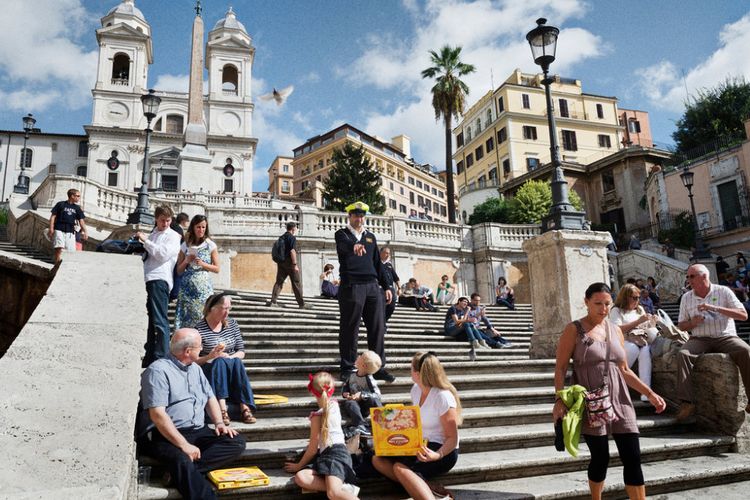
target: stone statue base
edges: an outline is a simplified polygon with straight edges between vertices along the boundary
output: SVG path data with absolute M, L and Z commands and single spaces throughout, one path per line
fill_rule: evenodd
M 542 234 L 523 243 L 523 249 L 528 257 L 529 276 L 531 287 L 531 303 L 533 304 L 534 332 L 531 338 L 530 358 L 554 358 L 560 333 L 568 322 L 585 315 L 584 294 L 587 287 L 591 284 L 597 282 L 609 283 L 608 264 L 606 246 L 610 240 L 609 235 L 604 232 L 553 230 Z

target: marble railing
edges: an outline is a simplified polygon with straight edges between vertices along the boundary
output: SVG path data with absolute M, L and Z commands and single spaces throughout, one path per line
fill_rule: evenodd
M 507 251 L 522 251 L 522 246 L 523 242 L 540 234 L 541 230 L 539 225 L 530 224 L 526 225 L 517 225 L 492 223 L 483 224 L 472 226 L 474 246 L 474 250 L 484 247 Z
M 609 255 L 614 268 L 618 286 L 624 284 L 628 278 L 640 278 L 645 279 L 651 275 L 660 286 L 659 294 L 662 301 L 668 302 L 677 300 L 684 282 L 688 264 L 676 259 L 669 258 L 660 253 L 644 250 L 630 250 L 617 253 L 610 252 Z M 710 274 L 715 277 L 715 270 Z

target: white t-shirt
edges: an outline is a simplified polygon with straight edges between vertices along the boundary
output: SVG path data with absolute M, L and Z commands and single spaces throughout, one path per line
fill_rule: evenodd
M 450 408 L 457 408 L 457 403 L 455 398 L 449 390 L 434 388 L 433 386 L 420 408 L 420 414 L 422 426 L 423 438 L 431 442 L 444 443 L 446 438 L 441 422 L 440 417 L 446 413 Z M 419 386 L 416 383 L 411 390 L 411 398 L 413 405 L 419 406 L 422 393 Z M 457 435 L 456 449 L 459 444 Z
M 744 307 L 731 289 L 723 285 L 710 284 L 709 290 L 705 298 L 698 297 L 692 290 L 682 296 L 678 320 L 680 322 L 687 321 L 699 315 L 704 315 L 704 322 L 691 330 L 691 335 L 697 337 L 720 337 L 726 335 L 737 335 L 734 320 L 718 312 L 699 312 L 697 306 L 704 303 L 720 307 L 739 309 Z
M 637 320 L 643 313 L 636 309 L 628 311 L 624 311 L 618 307 L 614 307 L 610 312 L 610 320 L 616 325 L 621 325 L 626 323 L 630 323 Z
M 166 281 L 171 289 L 173 285 L 173 271 L 178 255 L 180 247 L 180 235 L 170 228 L 166 228 L 164 231 L 154 230 L 143 244 L 145 249 L 148 253 L 148 257 L 144 263 L 144 278 L 146 282 L 154 280 L 161 280 Z
M 335 444 L 345 444 L 345 440 L 342 428 L 342 419 L 339 406 L 338 401 L 334 399 L 329 399 L 328 404 L 328 411 L 329 411 L 327 423 L 328 431 L 328 439 L 325 443 L 321 440 L 319 440 L 318 448 L 320 452 Z M 310 418 L 314 415 L 318 415 L 322 416 L 323 410 L 322 408 L 317 411 L 310 414 Z

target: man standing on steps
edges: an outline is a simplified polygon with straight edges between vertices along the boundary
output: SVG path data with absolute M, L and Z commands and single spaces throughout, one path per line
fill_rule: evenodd
M 706 353 L 726 353 L 738 367 L 749 400 L 750 398 L 750 346 L 737 336 L 735 320 L 745 321 L 748 317 L 747 311 L 731 289 L 725 286 L 710 283 L 708 270 L 703 264 L 694 264 L 687 269 L 687 278 L 692 290 L 685 293 L 681 299 L 677 328 L 691 333 L 690 338 L 678 353 L 677 360 L 678 369 L 677 386 L 677 396 L 682 402 L 676 418 L 683 421 L 695 413 L 690 375 L 698 355 Z M 750 414 L 750 402 L 744 409 Z M 712 405 L 709 400 L 706 405 Z
M 364 227 L 365 216 L 370 207 L 366 204 L 358 201 L 347 206 L 349 222 L 346 227 L 338 230 L 335 234 L 335 238 L 341 280 L 338 297 L 340 316 L 339 344 L 341 377 L 345 379 L 354 369 L 354 364 L 357 357 L 357 346 L 360 321 L 364 321 L 367 332 L 368 348 L 380 356 L 382 363 L 381 369 L 374 374 L 374 378 L 391 383 L 396 379 L 383 368 L 386 364 L 384 344 L 385 328 L 385 306 L 393 301 L 392 282 L 382 263 L 375 236 Z
M 387 322 L 395 311 L 398 295 L 400 291 L 400 279 L 391 261 L 391 252 L 390 248 L 386 246 L 380 250 L 380 256 L 383 267 L 388 275 L 387 279 L 392 283 L 391 289 L 392 293 L 392 299 L 390 303 L 385 305 L 385 312 L 386 330 L 387 328 Z
M 76 252 L 75 226 L 77 221 L 81 228 L 81 236 L 84 240 L 88 238 L 86 226 L 84 220 L 84 213 L 78 204 L 80 197 L 80 192 L 76 189 L 69 189 L 67 192 L 68 199 L 57 203 L 53 208 L 49 223 L 48 236 L 53 243 L 55 264 L 60 262 L 63 250 Z
M 300 270 L 298 264 L 298 256 L 295 248 L 296 244 L 297 223 L 293 222 L 288 222 L 286 226 L 286 232 L 280 237 L 284 242 L 284 256 L 283 261 L 277 263 L 277 274 L 270 301 L 266 305 L 270 307 L 278 307 L 277 300 L 283 286 L 285 279 L 289 277 L 294 295 L 298 304 L 301 309 L 310 309 L 310 307 L 305 305 L 301 289 L 300 274 Z
M 201 337 L 197 329 L 177 329 L 171 341 L 169 355 L 152 363 L 141 375 L 141 412 L 138 419 L 137 435 L 140 448 L 143 453 L 165 462 L 178 490 L 184 499 L 217 499 L 214 489 L 202 474 L 235 461 L 245 449 L 245 438 L 232 428 L 224 424 L 218 402 L 200 366 L 196 363 L 202 346 Z M 210 429 L 204 421 L 207 414 L 215 429 Z

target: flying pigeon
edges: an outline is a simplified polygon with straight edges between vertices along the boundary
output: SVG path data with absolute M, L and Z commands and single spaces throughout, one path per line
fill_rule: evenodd
M 293 91 L 295 87 L 291 85 L 280 90 L 273 89 L 272 93 L 269 93 L 259 96 L 259 98 L 265 101 L 275 100 L 277 105 L 279 106 L 283 105 L 286 100 Z

